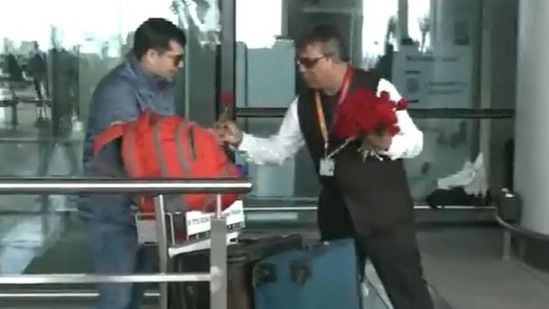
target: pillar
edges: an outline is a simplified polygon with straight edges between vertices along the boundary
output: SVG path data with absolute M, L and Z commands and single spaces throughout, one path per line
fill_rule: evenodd
M 549 56 L 547 52 L 549 48 L 549 42 L 546 38 L 549 27 L 549 1 L 519 1 L 518 30 L 518 50 L 515 136 L 515 171 L 514 186 L 517 192 L 522 196 L 524 203 L 523 215 L 521 226 L 528 229 L 542 234 L 549 235 L 549 123 Z
M 431 46 L 448 46 L 453 44 L 453 28 L 455 12 L 453 2 L 456 0 L 431 0 L 430 5 L 430 24 L 431 22 L 430 36 Z
M 402 40 L 405 39 L 409 38 L 408 23 L 409 15 L 408 4 L 408 0 L 398 0 L 398 18 L 399 40 L 399 45 L 402 44 Z

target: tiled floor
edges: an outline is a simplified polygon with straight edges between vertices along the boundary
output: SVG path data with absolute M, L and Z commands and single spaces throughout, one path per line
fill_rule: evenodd
M 547 309 L 549 302 L 549 274 L 535 270 L 517 261 L 504 261 L 500 260 L 501 240 L 501 232 L 496 229 L 456 229 L 425 231 L 420 234 L 420 242 L 423 249 L 424 264 L 428 280 L 455 309 L 484 309 L 488 308 L 501 309 Z
M 503 261 L 499 259 L 500 236 L 498 229 L 488 228 L 475 228 L 463 229 L 451 228 L 453 229 L 421 231 L 419 235 L 420 242 L 422 249 L 426 276 L 429 282 L 446 301 L 455 309 L 484 309 L 488 308 L 501 309 L 539 309 L 546 308 L 549 301 L 549 274 L 539 272 L 516 261 Z M 68 265 L 66 259 L 59 259 L 59 264 L 51 266 L 47 271 L 60 271 L 84 267 L 76 265 Z M 5 265 L 9 269 L 21 268 L 22 260 L 15 255 L 11 260 L 11 265 Z M 75 245 L 73 241 L 69 242 L 67 237 L 62 237 L 67 245 L 72 247 L 74 251 L 81 251 L 82 243 Z M 45 305 L 27 308 L 51 308 Z M 88 263 L 89 261 L 75 257 L 82 263 Z M 35 252 L 40 252 L 38 247 Z M 70 305 L 74 308 L 79 306 Z

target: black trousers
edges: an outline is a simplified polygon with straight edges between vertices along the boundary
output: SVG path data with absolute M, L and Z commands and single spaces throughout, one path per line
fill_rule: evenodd
M 380 279 L 383 284 L 394 309 L 433 309 L 434 307 L 424 278 L 419 251 L 416 238 L 415 222 L 413 216 L 391 227 L 369 235 L 357 235 L 352 219 L 342 197 L 323 191 L 319 200 L 318 215 L 318 224 L 322 240 L 331 240 L 343 238 L 355 238 L 357 246 L 357 252 L 361 271 L 364 271 L 366 258 L 371 261 Z

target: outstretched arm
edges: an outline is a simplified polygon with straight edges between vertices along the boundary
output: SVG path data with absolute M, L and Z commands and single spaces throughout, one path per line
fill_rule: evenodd
M 300 148 L 304 145 L 304 141 L 299 122 L 297 107 L 298 97 L 291 102 L 277 134 L 264 138 L 257 137 L 250 134 L 243 133 L 241 144 L 238 147 L 238 151 L 246 156 L 248 160 L 257 164 L 281 165 L 289 158 L 294 156 Z

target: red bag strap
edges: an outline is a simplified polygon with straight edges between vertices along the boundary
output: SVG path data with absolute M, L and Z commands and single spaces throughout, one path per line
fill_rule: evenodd
M 146 176 L 147 172 L 146 165 L 143 161 L 147 156 L 143 157 L 143 151 L 150 151 L 150 149 L 138 149 L 135 147 L 142 147 L 135 141 L 140 139 L 145 132 L 152 133 L 153 137 L 158 134 L 158 130 L 160 123 L 164 117 L 161 115 L 147 109 L 138 116 L 136 121 L 128 123 L 128 125 L 123 128 L 124 139 L 122 142 L 122 158 L 124 158 L 124 164 L 130 177 L 141 177 Z M 153 150 L 159 145 L 154 145 Z M 161 143 L 160 139 L 157 143 Z M 158 160 L 162 160 L 161 156 Z M 167 174 L 163 176 L 168 176 Z
M 125 123 L 122 123 L 113 125 L 102 132 L 96 136 L 93 142 L 93 153 L 95 157 L 99 150 L 107 144 L 123 136 L 125 129 Z
M 111 142 L 123 136 L 125 129 L 125 123 L 118 123 L 120 124 L 115 124 L 98 134 L 93 141 L 93 156 L 97 157 L 98 152 L 106 145 Z M 119 177 L 124 176 L 116 169 L 103 163 L 98 160 L 93 160 L 93 164 L 97 170 L 108 176 L 115 177 Z
M 121 122 L 112 125 L 108 128 L 96 136 L 93 143 L 93 152 L 95 156 L 102 147 L 116 139 L 121 137 L 127 132 L 125 132 L 129 123 L 125 122 Z M 144 126 L 151 126 L 157 122 L 162 119 L 162 116 L 150 110 L 146 110 L 141 113 L 136 121 L 137 125 Z
M 121 153 L 124 160 L 124 164 L 127 172 L 130 177 L 141 177 L 142 166 L 142 162 L 140 160 L 140 154 L 135 144 L 137 135 L 136 130 L 137 123 L 130 123 L 124 130 L 125 137 L 122 142 L 122 146 Z

